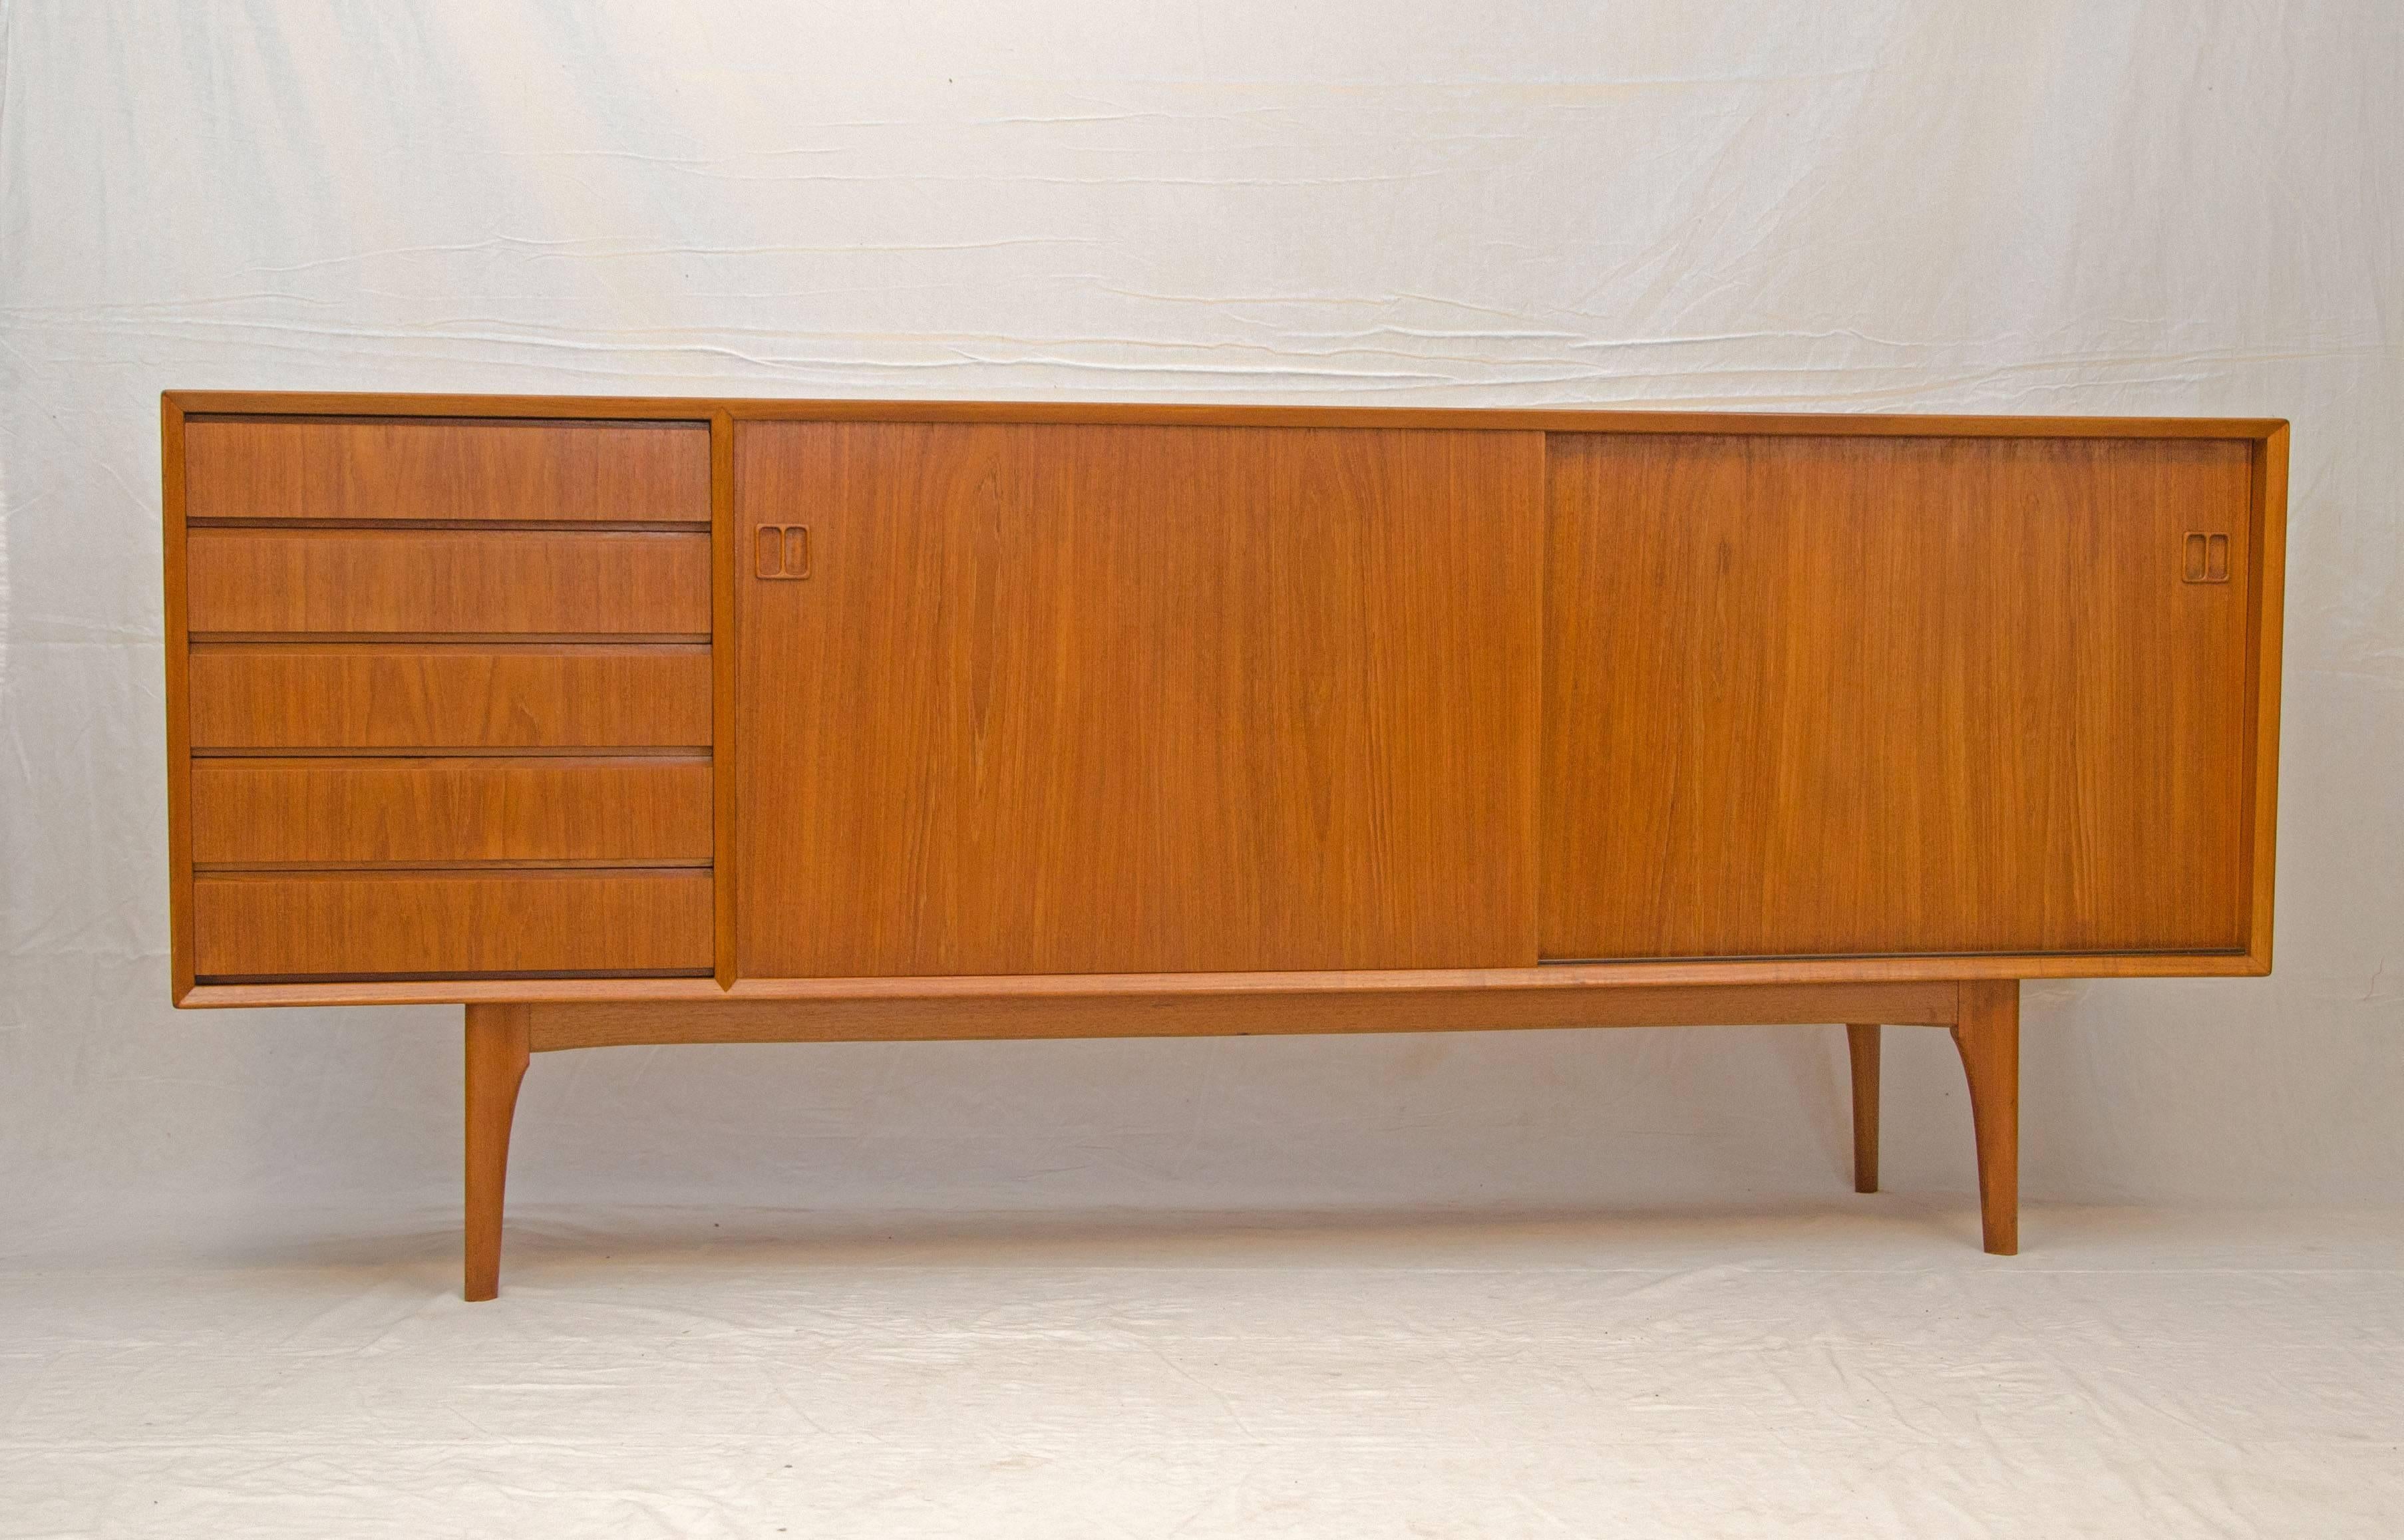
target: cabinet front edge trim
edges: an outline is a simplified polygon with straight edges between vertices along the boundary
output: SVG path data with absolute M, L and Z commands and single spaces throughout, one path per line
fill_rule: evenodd
M 1862 983 L 2083 978 L 2258 976 L 2268 970 L 2247 952 L 2215 952 L 1557 964 L 1515 968 L 1359 971 L 749 979 L 723 988 L 713 978 L 466 979 L 197 985 L 178 994 L 175 1004 L 189 1008 L 355 1005 L 983 998 L 1321 994 L 1469 989 L 1523 991 L 1624 986 Z

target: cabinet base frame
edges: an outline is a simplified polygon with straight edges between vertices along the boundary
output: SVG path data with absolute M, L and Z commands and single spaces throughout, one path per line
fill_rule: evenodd
M 473 1302 L 496 1296 L 508 1151 L 517 1093 L 532 1053 L 583 1047 L 688 1044 L 1278 1034 L 1676 1025 L 1846 1024 L 1852 1074 L 1855 1189 L 1877 1190 L 1880 1031 L 1884 1024 L 1948 1027 L 1964 1063 L 1976 1142 L 1984 1250 L 2004 1256 L 2018 1253 L 2019 981 L 1988 979 L 1821 984 L 1609 985 L 1514 991 L 1475 986 L 1302 992 L 1197 992 L 1177 990 L 1004 994 L 909 993 L 900 981 L 891 994 L 707 1001 L 593 1001 L 466 1006 L 466 1297 Z

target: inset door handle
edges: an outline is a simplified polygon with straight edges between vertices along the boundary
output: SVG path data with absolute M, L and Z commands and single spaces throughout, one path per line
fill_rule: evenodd
M 802 525 L 761 525 L 755 531 L 755 575 L 762 579 L 806 579 L 810 575 L 808 527 Z
M 2183 580 L 2188 583 L 2224 583 L 2229 580 L 2229 536 L 2223 534 L 2190 533 L 2186 535 Z

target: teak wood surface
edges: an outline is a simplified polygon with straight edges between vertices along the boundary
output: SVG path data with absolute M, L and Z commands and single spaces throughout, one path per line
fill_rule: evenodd
M 712 628 L 709 535 L 705 532 L 678 533 L 421 530 L 281 530 L 255 526 L 194 530 L 188 544 L 189 625 L 195 633 L 513 634 L 707 637 Z
M 1538 646 L 1543 438 L 1532 434 L 984 425 L 749 423 L 735 430 L 736 504 L 747 523 L 809 525 L 810 578 L 738 584 L 738 978 L 1532 965 Z
M 468 1006 L 465 1027 L 465 1233 L 464 1297 L 470 1302 L 489 1300 L 497 1296 L 507 1164 L 515 1104 L 529 1060 L 532 1009 L 523 1005 Z
M 2184 582 L 2179 569 L 2189 531 L 2226 535 L 2236 568 L 2247 569 L 2250 445 L 2239 440 L 1760 438 L 1726 435 L 1555 438 L 1547 601 L 1543 953 L 1559 959 L 1819 954 L 2243 951 L 2245 936 L 2246 592 L 2239 584 Z
M 189 731 L 194 751 L 321 749 L 407 753 L 424 750 L 694 748 L 709 744 L 711 730 L 709 647 L 677 644 L 194 642 L 189 651 Z
M 557 869 L 468 867 L 465 868 L 203 875 L 196 880 L 198 971 L 209 976 L 267 979 L 320 972 L 330 956 L 357 975 L 429 978 L 458 972 L 501 974 L 520 971 L 598 975 L 709 971 L 711 961 L 710 875 L 696 868 Z
M 1948 1027 L 1969 1085 L 1987 1249 L 2016 1250 L 2019 978 L 2268 972 L 2271 958 L 2287 427 L 2273 420 L 1889 417 L 1733 413 L 170 393 L 161 401 L 174 992 L 179 1005 L 467 1003 L 468 1297 L 496 1291 L 510 1119 L 530 1051 L 624 1044 L 1800 1022 L 1847 1023 L 1857 1186 L 1876 1188 L 1882 1025 Z
M 1168 968 L 1347 979 L 1383 968 L 1530 964 L 1693 963 L 1731 983 L 1824 963 L 1856 979 L 2258 972 L 2269 966 L 2285 425 L 2268 420 L 1998 418 L 174 393 L 163 398 L 177 995 L 188 1004 L 427 997 L 440 978 L 372 980 L 335 957 L 275 985 L 203 983 L 192 965 L 193 756 L 708 756 L 712 848 L 655 858 L 712 865 L 712 981 L 723 992 L 840 992 L 845 976 L 940 971 L 968 981 L 1055 968 L 1129 976 Z M 577 855 L 491 798 L 448 839 L 426 827 L 428 799 L 385 776 L 387 836 L 295 835 L 303 854 L 212 847 L 211 869 L 424 861 L 642 862 L 653 846 Z M 1420 542 L 1382 501 L 1438 484 L 1421 465 L 1362 480 L 1365 444 L 1537 443 L 1543 464 L 1495 461 Z M 864 816 L 836 832 L 852 886 L 778 861 L 810 803 L 767 785 L 807 760 Z M 1130 704 L 1204 746 L 1110 782 L 1092 721 Z M 2229 536 L 2232 581 L 2160 590 L 2157 534 L 2191 520 Z M 752 576 L 750 525 L 809 524 L 815 576 L 780 585 Z M 1309 456 L 1195 455 L 1226 442 L 1318 443 L 1349 520 L 1320 521 Z M 598 979 L 457 974 L 454 999 L 588 993 Z M 846 444 L 832 460 L 738 473 L 739 441 Z M 1539 660 L 1480 674 L 1541 594 Z M 1225 688 L 1226 658 L 1296 659 L 1302 676 Z M 1509 708 L 1533 675 L 1542 699 L 1539 770 Z M 829 710 L 747 756 L 743 719 L 792 726 L 800 695 Z M 911 654 L 887 603 L 901 599 L 948 651 Z M 1030 770 L 1058 753 L 1076 796 L 1051 796 Z M 1537 494 L 1535 577 L 1518 549 L 1530 476 Z M 676 556 L 608 572 L 601 543 Z M 740 627 L 761 604 L 800 610 L 793 626 Z M 1346 635 L 1373 604 L 1414 625 Z M 642 794 L 630 827 L 686 817 Z M 545 805 L 608 807 L 568 779 Z M 908 561 L 866 574 L 859 553 L 874 541 Z M 846 503 L 793 511 L 855 472 Z M 1507 574 L 1516 609 L 1491 614 L 1494 576 Z M 1449 936 L 1430 917 L 1445 902 L 1466 923 Z M 811 632 L 846 602 L 856 628 Z M 787 902 L 818 884 L 806 927 Z M 1103 590 L 1035 591 L 1068 575 Z M 1109 810 L 1081 826 L 1063 803 Z
M 713 848 L 711 765 L 705 752 L 689 756 L 491 757 L 205 757 L 194 763 L 192 778 L 192 858 L 199 867 L 451 865 L 473 862 L 660 865 L 709 864 Z
M 709 521 L 710 476 L 706 428 L 693 423 L 511 422 L 400 410 L 383 422 L 343 414 L 323 422 L 296 421 L 290 416 L 216 418 L 200 415 L 186 425 L 186 517 L 190 520 L 367 520 L 570 523 Z
M 1851 1082 L 1855 1190 L 1866 1195 L 1879 1190 L 1882 1024 L 1850 1022 L 1846 1025 Z

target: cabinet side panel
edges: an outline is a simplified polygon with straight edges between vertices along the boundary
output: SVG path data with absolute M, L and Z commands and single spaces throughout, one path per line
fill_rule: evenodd
M 715 979 L 722 986 L 731 985 L 737 974 L 735 861 L 737 857 L 736 750 L 739 653 L 735 630 L 737 582 L 734 479 L 735 429 L 723 407 L 713 413 L 709 425 L 712 534 L 711 605 L 713 625 L 711 776 L 714 864 Z
M 175 400 L 162 396 L 161 408 L 162 492 L 162 600 L 171 947 L 171 998 L 180 1004 L 195 985 L 191 831 L 191 767 L 189 703 L 189 646 L 186 511 L 186 416 Z
M 1543 465 L 1541 437 L 1526 434 L 898 423 L 748 423 L 737 426 L 738 532 L 807 525 L 808 576 L 795 581 L 745 545 L 739 589 L 739 953 L 746 977 L 1517 965 L 1534 961 L 1533 823 Z
M 2253 547 L 2249 642 L 2249 720 L 2255 731 L 2247 794 L 2249 820 L 2243 890 L 2240 895 L 2249 959 L 2257 972 L 2267 974 L 2271 967 L 2284 628 L 2283 619 L 2289 428 L 2282 423 L 2257 444 L 2253 459 Z
M 1768 437 L 1733 435 L 1557 437 L 1553 441 L 1548 548 L 1542 926 L 1547 958 L 1625 958 L 2026 952 L 2223 951 L 2243 948 L 2247 617 L 2252 446 L 2245 440 Z M 2219 574 L 2223 538 L 2229 581 L 2186 581 L 2190 534 Z

